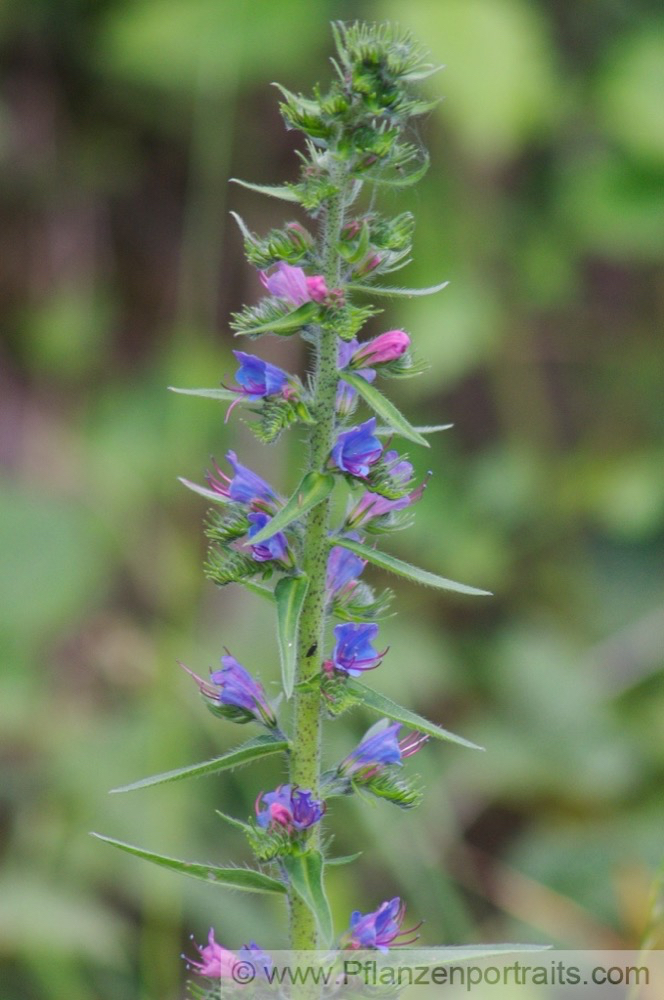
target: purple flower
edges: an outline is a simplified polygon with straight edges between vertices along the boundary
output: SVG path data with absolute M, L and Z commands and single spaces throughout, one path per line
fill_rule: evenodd
M 327 566 L 326 589 L 329 598 L 337 597 L 353 589 L 366 564 L 366 560 L 362 559 L 351 551 L 341 546 L 333 546 L 330 551 Z M 351 532 L 347 537 L 358 541 L 360 536 Z
M 411 343 L 409 335 L 401 330 L 393 330 L 380 335 L 363 344 L 352 356 L 350 360 L 351 367 L 356 368 L 388 363 L 401 357 L 406 351 Z
M 255 561 L 262 562 L 274 560 L 289 564 L 291 560 L 287 541 L 284 533 L 278 532 L 259 544 L 251 546 L 252 554 Z M 272 520 L 267 514 L 260 512 L 248 514 L 248 519 L 251 524 L 248 534 L 249 540 L 265 527 Z
M 353 677 L 358 676 L 364 671 L 377 667 L 380 663 L 387 650 L 378 654 L 371 644 L 378 634 L 378 625 L 374 623 L 346 623 L 335 626 L 334 631 L 336 642 L 331 660 L 325 661 L 324 668 L 329 674 L 335 670 L 345 673 Z
M 273 395 L 292 395 L 291 381 L 292 377 L 280 368 L 269 363 L 256 356 L 239 351 L 233 351 L 234 356 L 240 362 L 240 366 L 235 375 L 236 380 L 241 387 L 238 391 L 252 402 Z
M 428 475 L 417 488 L 401 497 L 394 499 L 390 499 L 370 491 L 365 492 L 347 514 L 346 526 L 350 528 L 357 528 L 375 518 L 405 509 L 420 499 L 428 483 Z M 391 462 L 392 466 L 388 469 L 390 478 L 395 489 L 405 488 L 412 478 L 413 474 L 413 468 L 410 462 L 400 458 L 396 451 L 389 451 L 384 455 L 384 460 L 387 465 Z
M 338 770 L 340 774 L 366 781 L 388 766 L 401 764 L 403 759 L 414 754 L 429 739 L 426 735 L 415 733 L 399 741 L 398 736 L 401 724 L 397 722 L 391 724 L 386 720 L 382 720 L 369 729 L 360 743 L 340 764 Z
M 266 794 L 261 793 L 255 803 L 256 819 L 259 826 L 266 829 L 273 825 L 281 826 L 290 833 L 302 831 L 319 822 L 325 811 L 325 803 L 312 798 L 312 792 L 286 784 Z
M 333 463 L 342 471 L 361 478 L 366 478 L 372 465 L 380 458 L 383 449 L 379 440 L 374 435 L 376 424 L 375 417 L 362 424 L 340 433 L 333 448 L 331 458 Z
M 263 686 L 231 655 L 221 656 L 222 669 L 210 673 L 209 681 L 205 681 L 184 665 L 180 664 L 196 681 L 202 694 L 210 706 L 234 721 L 243 722 L 254 720 L 261 722 L 270 727 L 276 726 L 276 719 L 272 708 L 267 699 Z
M 224 456 L 233 469 L 234 474 L 232 479 L 225 475 L 215 461 L 214 465 L 216 476 L 208 472 L 206 476 L 208 484 L 213 491 L 221 496 L 242 504 L 251 505 L 262 501 L 271 505 L 276 498 L 274 491 L 262 478 L 238 462 L 236 453 L 231 450 Z
M 248 945 L 244 944 L 238 952 L 238 958 L 243 961 L 249 962 L 256 974 L 265 976 L 273 967 L 273 963 L 271 957 L 257 945 L 255 941 L 250 941 Z
M 363 949 L 376 949 L 382 952 L 387 952 L 390 945 L 404 945 L 413 943 L 417 939 L 417 935 L 407 940 L 398 940 L 406 935 L 411 935 L 420 925 L 416 926 L 405 931 L 400 930 L 405 912 L 405 906 L 397 896 L 391 900 L 383 902 L 375 911 L 363 915 L 360 911 L 353 911 L 350 922 L 350 927 L 347 938 L 347 947 L 354 950 Z
M 320 276 L 307 277 L 303 269 L 281 261 L 276 264 L 276 269 L 269 275 L 266 270 L 260 272 L 260 280 L 269 293 L 276 297 L 285 299 L 294 306 L 299 306 L 309 301 L 324 302 L 329 294 L 324 278 Z
M 192 969 L 199 975 L 213 979 L 232 978 L 233 970 L 238 958 L 233 952 L 226 949 L 216 942 L 214 935 L 214 929 L 210 928 L 207 945 L 203 947 L 194 944 L 202 960 L 192 960 L 185 957 L 188 969 Z

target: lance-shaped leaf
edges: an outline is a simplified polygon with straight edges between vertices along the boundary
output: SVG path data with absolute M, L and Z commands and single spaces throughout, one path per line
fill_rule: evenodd
M 300 617 L 307 591 L 309 582 L 305 573 L 298 576 L 283 577 L 277 584 L 274 593 L 277 609 L 278 641 L 280 657 L 283 688 L 287 698 L 292 697 L 295 678 L 297 655 L 297 645 Z
M 409 297 L 407 298 L 426 296 L 437 293 L 449 285 L 449 281 L 445 281 L 439 284 L 420 289 L 416 289 L 397 287 L 388 287 L 369 284 L 355 283 L 351 285 L 351 290 L 389 297 Z
M 476 961 L 487 958 L 522 954 L 545 953 L 551 949 L 550 945 L 497 943 L 463 946 L 433 947 L 394 949 L 384 955 L 376 951 L 357 951 L 352 954 L 365 961 L 370 957 L 376 964 L 376 978 L 379 983 L 382 967 L 389 968 L 392 977 L 398 977 L 398 970 L 410 968 L 417 969 L 433 966 L 438 966 L 469 961 Z
M 368 382 L 361 376 L 353 372 L 343 371 L 341 375 L 342 379 L 355 389 L 380 418 L 385 421 L 401 436 L 426 447 L 430 447 L 428 441 L 416 430 L 387 397 L 382 394 L 374 385 Z
M 165 868 L 209 883 L 216 884 L 243 891 L 285 894 L 287 889 L 283 883 L 256 870 L 243 868 L 226 868 L 210 865 L 188 862 L 156 854 L 112 838 L 93 832 L 95 837 L 121 850 Z
M 411 565 L 393 556 L 344 537 L 335 537 L 334 544 L 344 547 L 381 568 L 421 584 L 439 589 L 447 590 L 474 596 L 491 596 L 491 592 L 465 585 L 440 576 L 429 571 Z
M 255 594 L 260 597 L 271 602 L 275 599 L 274 591 L 268 587 L 251 580 L 244 579 L 236 581 L 242 586 L 250 592 Z
M 320 852 L 314 850 L 300 855 L 293 855 L 282 857 L 282 862 L 293 888 L 315 917 L 318 929 L 321 936 L 323 947 L 329 947 L 333 934 L 332 918 L 329 903 L 324 889 L 323 880 L 324 863 Z
M 234 327 L 236 337 L 245 335 L 252 336 L 263 333 L 270 333 L 287 336 L 295 333 L 304 326 L 315 321 L 320 316 L 320 308 L 318 304 L 312 301 L 307 301 L 295 309 L 277 316 L 266 322 L 250 325 L 250 322 L 245 325 L 246 320 L 236 321 L 230 325 Z M 242 322 L 242 328 L 238 327 L 239 322 Z
M 300 518 L 311 509 L 327 498 L 333 489 L 335 482 L 334 476 L 329 473 L 310 472 L 306 474 L 300 484 L 284 506 L 269 521 L 264 528 L 251 537 L 247 543 L 253 546 L 262 543 L 277 533 L 282 531 L 294 521 Z
M 198 777 L 237 767 L 263 757 L 288 750 L 289 746 L 287 741 L 265 734 L 257 737 L 216 758 L 142 779 L 127 785 L 112 789 L 110 793 L 119 793 L 160 784 L 170 783 L 192 777 Z
M 367 707 L 383 716 L 402 723 L 415 730 L 441 740 L 455 743 L 472 749 L 483 750 L 484 748 L 437 725 L 427 720 L 421 716 L 399 705 L 388 698 L 363 684 L 355 678 L 348 678 L 345 685 L 358 700 Z
M 451 424 L 439 425 L 418 426 L 413 429 L 420 435 L 435 433 L 451 429 L 455 425 Z M 389 437 L 395 433 L 395 429 L 390 426 L 377 426 L 374 432 L 376 436 Z
M 349 864 L 361 857 L 363 852 L 358 852 L 350 855 L 328 858 L 325 859 L 325 866 L 340 866 Z
M 239 185 L 246 189 L 251 190 L 264 195 L 282 200 L 295 203 L 300 203 L 300 198 L 296 190 L 289 186 L 281 185 L 277 186 L 252 183 L 236 178 L 231 178 L 230 181 Z
M 169 391 L 185 395 L 202 397 L 222 401 L 238 401 L 242 402 L 243 398 L 241 394 L 232 390 L 223 388 L 184 388 L 169 386 Z

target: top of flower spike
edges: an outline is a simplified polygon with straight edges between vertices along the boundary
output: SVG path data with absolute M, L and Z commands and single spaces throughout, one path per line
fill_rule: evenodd
M 343 81 L 354 66 L 380 67 L 393 78 L 412 81 L 424 79 L 441 69 L 427 61 L 428 51 L 416 41 L 410 32 L 392 24 L 371 24 L 359 21 L 349 24 L 339 21 L 331 24 L 340 64 L 332 62 Z

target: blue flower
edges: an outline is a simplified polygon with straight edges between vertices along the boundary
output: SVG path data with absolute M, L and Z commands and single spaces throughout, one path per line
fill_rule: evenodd
M 354 553 L 341 546 L 333 546 L 330 551 L 327 565 L 326 588 L 329 599 L 353 588 L 357 579 L 361 574 L 367 562 Z M 360 536 L 356 534 L 349 534 L 345 537 L 358 541 Z
M 311 791 L 302 789 L 286 784 L 266 794 L 260 793 L 255 805 L 256 821 L 260 827 L 267 828 L 274 824 L 283 827 L 290 833 L 302 831 L 319 822 L 325 811 L 325 802 L 313 799 Z
M 284 563 L 290 563 L 290 554 L 287 540 L 283 533 L 279 531 L 259 544 L 251 546 L 253 559 L 259 562 L 274 560 Z M 248 519 L 251 524 L 248 534 L 249 540 L 265 527 L 272 520 L 267 514 L 260 512 L 248 514 Z
M 351 914 L 350 927 L 347 937 L 347 947 L 354 950 L 361 949 L 375 949 L 385 953 L 388 949 L 390 944 L 401 945 L 411 944 L 417 939 L 417 935 L 407 940 L 398 940 L 413 933 L 420 925 L 416 926 L 405 931 L 401 931 L 401 926 L 405 912 L 405 906 L 397 896 L 391 900 L 383 902 L 376 910 L 364 915 L 356 910 Z
M 401 765 L 403 759 L 414 754 L 429 739 L 425 734 L 415 733 L 399 741 L 398 736 L 401 724 L 397 722 L 389 723 L 387 719 L 383 719 L 370 728 L 356 748 L 340 763 L 338 770 L 339 774 L 366 781 L 387 767 L 394 765 Z
M 331 457 L 334 464 L 342 471 L 365 479 L 369 472 L 370 466 L 377 462 L 382 453 L 382 446 L 378 438 L 374 436 L 376 424 L 374 417 L 364 423 L 339 434 L 333 448 Z
M 255 473 L 238 462 L 236 453 L 230 449 L 226 457 L 234 472 L 233 477 L 228 477 L 215 462 L 215 471 L 218 478 L 208 472 L 206 478 L 211 489 L 216 493 L 232 501 L 247 505 L 263 502 L 270 504 L 276 499 L 276 495 L 268 483 Z
M 336 641 L 331 660 L 327 661 L 324 666 L 327 671 L 337 670 L 352 676 L 358 676 L 364 671 L 378 666 L 386 650 L 378 654 L 371 644 L 378 634 L 378 625 L 374 623 L 345 623 L 334 627 L 334 633 Z
M 339 772 L 350 776 L 369 767 L 374 774 L 376 769 L 395 764 L 401 764 L 401 750 L 398 739 L 398 734 L 402 724 L 397 722 L 385 726 L 383 720 L 370 729 L 360 743 L 342 762 L 339 766 Z
M 236 380 L 241 387 L 239 391 L 251 401 L 256 401 L 267 396 L 282 394 L 287 395 L 291 377 L 288 373 L 256 356 L 239 351 L 232 352 L 241 365 L 235 376 Z
M 253 720 L 261 722 L 270 727 L 276 726 L 275 714 L 267 699 L 263 686 L 232 656 L 229 654 L 221 657 L 222 670 L 211 672 L 209 681 L 205 681 L 182 664 L 183 668 L 195 679 L 203 696 L 214 711 L 236 722 L 245 723 Z

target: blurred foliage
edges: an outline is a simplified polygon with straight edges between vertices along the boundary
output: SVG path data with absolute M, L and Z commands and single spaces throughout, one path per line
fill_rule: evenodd
M 367 910 L 392 892 L 406 896 L 413 919 L 426 918 L 424 941 L 543 940 L 574 947 L 636 947 L 662 905 L 651 892 L 662 846 L 664 455 L 661 378 L 663 208 L 661 98 L 664 57 L 659 4 L 645 0 L 546 3 L 541 0 L 280 1 L 156 0 L 7 0 L 0 11 L 1 90 L 0 117 L 0 301 L 4 317 L 1 353 L 0 624 L 0 949 L 4 1000 L 181 997 L 181 952 L 191 931 L 201 940 L 211 922 L 229 948 L 253 937 L 269 947 L 283 944 L 281 906 L 179 880 L 89 841 L 91 827 L 160 851 L 202 860 L 242 858 L 242 839 L 215 819 L 214 808 L 246 815 L 261 784 L 279 780 L 278 764 L 110 800 L 105 789 L 222 751 L 237 740 L 233 727 L 208 716 L 175 658 L 202 672 L 227 645 L 269 684 L 279 674 L 267 607 L 243 592 L 214 592 L 201 573 L 203 504 L 176 485 L 177 474 L 198 478 L 210 452 L 220 456 L 230 444 L 284 491 L 296 480 L 300 444 L 286 441 L 267 454 L 212 402 L 168 395 L 166 385 L 216 384 L 232 371 L 229 312 L 259 296 L 257 277 L 241 259 L 239 235 L 224 223 L 231 205 L 260 233 L 283 220 L 283 207 L 226 184 L 231 175 L 269 184 L 294 178 L 294 138 L 281 127 L 271 78 L 299 91 L 328 74 L 331 17 L 398 18 L 448 67 L 426 85 L 447 97 L 421 128 L 434 165 L 416 192 L 385 196 L 386 211 L 414 210 L 419 222 L 409 285 L 452 280 L 440 297 L 407 301 L 376 321 L 375 332 L 403 323 L 433 367 L 419 380 L 394 387 L 399 401 L 419 423 L 455 422 L 416 463 L 435 472 L 412 530 L 395 540 L 394 551 L 441 573 L 495 591 L 494 599 L 448 599 L 400 584 L 398 616 L 383 629 L 392 651 L 375 679 L 380 688 L 487 747 L 487 754 L 430 745 L 416 760 L 428 792 L 416 822 L 383 804 L 368 810 L 340 801 L 331 820 L 339 854 L 365 849 L 356 867 L 336 870 L 331 887 L 339 927 L 357 904 Z M 345 754 L 368 720 L 354 711 L 329 730 L 329 759 Z M 291 342 L 268 345 L 273 361 L 301 372 L 305 361 Z

